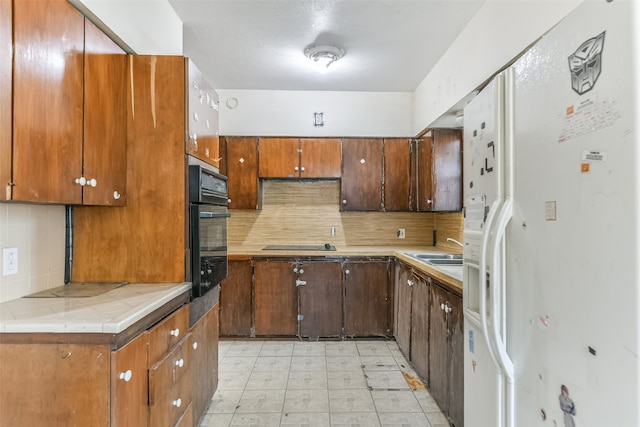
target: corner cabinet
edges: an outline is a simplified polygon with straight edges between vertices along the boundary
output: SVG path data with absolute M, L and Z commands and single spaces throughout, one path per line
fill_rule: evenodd
M 4 200 L 60 204 L 125 205 L 126 161 L 126 55 L 120 48 L 97 29 L 66 1 L 57 0 L 46 2 L 13 1 L 13 79 L 2 83 L 6 86 L 12 85 L 13 103 L 10 108 L 13 130 L 10 143 L 7 135 L 3 133 L 0 148 L 3 160 L 0 164 L 0 177 L 5 187 Z M 2 98 L 2 127 L 6 130 L 8 102 Z M 4 73 L 12 60 L 3 61 Z M 10 7 L 3 2 L 2 15 Z M 1 43 L 9 45 L 5 37 Z
M 425 136 L 416 141 L 416 176 L 415 180 L 416 198 L 416 210 L 424 212 L 429 211 L 460 211 L 462 207 L 462 129 L 441 129 L 433 129 Z

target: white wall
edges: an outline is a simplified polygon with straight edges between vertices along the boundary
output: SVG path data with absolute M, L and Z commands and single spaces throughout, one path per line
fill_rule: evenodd
M 335 92 L 307 91 L 224 90 L 217 90 L 220 97 L 220 134 L 225 135 L 300 136 L 411 136 L 411 112 L 413 100 L 413 93 Z M 313 112 L 324 112 L 324 127 L 313 127 Z M 235 97 L 238 101 L 237 108 L 229 109 L 226 101 Z
M 25 295 L 64 284 L 65 236 L 65 208 L 61 206 L 55 206 L 0 203 L 0 248 L 14 247 L 18 248 L 18 274 L 8 276 L 0 275 L 0 302 L 18 298 Z
M 525 49 L 580 4 L 584 0 L 488 0 L 482 7 L 428 75 L 424 79 L 415 91 L 415 103 L 413 107 L 413 123 L 412 134 L 417 134 L 427 127 Z

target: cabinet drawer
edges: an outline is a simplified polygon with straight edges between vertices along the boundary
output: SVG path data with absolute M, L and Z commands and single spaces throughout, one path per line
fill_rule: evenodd
M 182 377 L 191 372 L 192 357 L 193 351 L 190 351 L 192 343 L 192 334 L 189 333 L 166 357 L 149 368 L 149 406 L 154 405 L 158 400 L 178 383 L 181 381 Z
M 149 406 L 149 426 L 174 426 L 180 418 L 190 406 L 191 400 L 191 380 L 190 375 L 183 375 L 175 385 L 161 396 L 157 398 L 155 404 Z M 191 371 L 187 370 L 188 374 Z
M 148 333 L 149 335 L 149 366 L 152 366 L 165 357 L 178 342 L 183 339 L 188 330 L 189 312 L 189 306 L 185 305 L 150 329 Z

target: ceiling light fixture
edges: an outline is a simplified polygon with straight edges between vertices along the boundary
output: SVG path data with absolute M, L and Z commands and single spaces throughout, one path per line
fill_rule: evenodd
M 310 45 L 304 49 L 305 55 L 314 63 L 320 65 L 324 68 L 328 68 L 331 64 L 340 59 L 345 55 L 345 51 L 342 49 L 334 46 L 326 45 Z

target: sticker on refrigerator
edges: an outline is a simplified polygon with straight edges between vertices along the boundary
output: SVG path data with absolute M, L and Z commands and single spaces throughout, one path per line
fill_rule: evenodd
M 600 101 L 593 97 L 584 100 L 577 104 L 566 107 L 563 120 L 564 122 L 563 127 L 558 138 L 558 142 L 561 143 L 602 129 L 613 125 L 622 115 L 615 100 L 602 100 Z
M 469 350 L 471 354 L 475 353 L 474 338 L 474 331 L 471 329 L 468 330 L 468 334 Z
M 603 163 L 607 161 L 607 153 L 608 152 L 604 151 L 584 150 L 582 154 L 582 161 L 585 162 L 601 162 Z
M 605 31 L 597 36 L 589 39 L 582 43 L 573 54 L 568 57 L 569 68 L 571 75 L 571 84 L 574 91 L 581 95 L 593 89 L 602 71 L 602 55 L 604 47 Z
M 545 220 L 548 221 L 555 221 L 556 219 L 556 201 L 548 201 L 546 202 L 545 203 Z
M 465 230 L 482 231 L 488 212 L 488 207 L 486 204 L 486 196 L 483 194 L 475 194 L 467 197 L 465 201 Z

